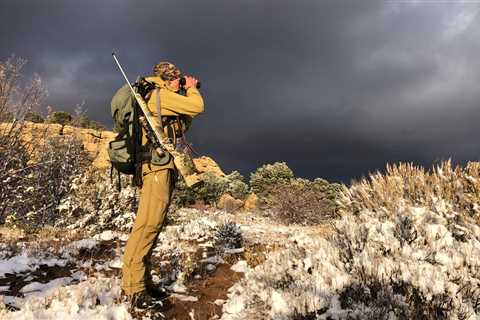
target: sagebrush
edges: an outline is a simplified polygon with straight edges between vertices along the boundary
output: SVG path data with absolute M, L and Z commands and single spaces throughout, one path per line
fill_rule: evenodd
M 300 234 L 291 237 L 289 248 L 270 255 L 265 263 L 257 267 L 230 289 L 228 302 L 224 306 L 224 311 L 236 310 L 235 316 L 224 312 L 222 319 L 402 319 L 477 319 L 480 315 L 480 229 L 478 225 L 477 205 L 480 182 L 480 163 L 473 162 L 464 167 L 452 167 L 449 161 L 441 164 L 430 171 L 409 164 L 389 165 L 385 174 L 377 173 L 342 190 L 338 201 L 341 218 L 335 222 L 336 233 L 328 239 L 314 238 Z
M 230 174 L 225 176 L 218 176 L 212 173 L 208 172 L 204 175 L 205 178 L 202 184 L 191 188 L 187 187 L 182 179 L 178 179 L 174 190 L 172 202 L 175 207 L 180 207 L 200 201 L 206 204 L 215 204 L 223 194 L 227 193 L 238 199 L 244 199 L 248 193 L 248 185 L 243 181 L 243 177 L 239 172 L 235 171 Z

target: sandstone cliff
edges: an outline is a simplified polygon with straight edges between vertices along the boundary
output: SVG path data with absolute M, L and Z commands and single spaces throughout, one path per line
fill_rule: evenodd
M 108 143 L 117 135 L 111 131 L 100 131 L 92 129 L 79 128 L 70 126 L 63 126 L 59 124 L 53 124 L 35 123 L 27 122 L 22 135 L 22 139 L 27 142 L 37 145 L 42 145 L 48 137 L 52 137 L 56 135 L 76 135 L 83 143 L 85 150 L 89 153 L 93 166 L 102 169 L 110 167 L 109 156 L 108 158 L 107 147 Z M 211 172 L 219 176 L 224 176 L 225 174 L 214 160 L 206 156 L 202 156 L 193 160 L 200 172 Z M 10 124 L 0 124 L 0 130 L 4 129 Z

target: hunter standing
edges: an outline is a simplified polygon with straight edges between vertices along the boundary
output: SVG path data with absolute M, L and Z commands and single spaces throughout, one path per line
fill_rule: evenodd
M 172 157 L 168 153 L 164 155 L 158 155 L 149 142 L 144 129 L 141 128 L 141 148 L 152 156 L 141 161 L 140 170 L 141 184 L 139 205 L 134 225 L 129 236 L 124 253 L 122 275 L 122 290 L 131 302 L 131 307 L 146 308 L 151 303 L 152 299 L 159 298 L 163 293 L 160 288 L 155 287 L 151 278 L 151 256 L 164 222 L 175 182 L 176 171 Z M 182 136 L 190 125 L 192 118 L 204 110 L 203 98 L 197 88 L 197 81 L 194 77 L 185 76 L 184 94 L 179 94 L 181 73 L 173 64 L 166 62 L 161 62 L 153 68 L 154 75 L 145 79 L 155 84 L 158 90 L 152 90 L 146 97 L 148 107 L 153 116 L 158 117 L 158 111 L 160 110 L 164 132 L 174 144 L 177 138 Z

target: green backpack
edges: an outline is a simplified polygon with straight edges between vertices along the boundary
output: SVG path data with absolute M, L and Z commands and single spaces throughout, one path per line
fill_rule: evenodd
M 111 112 L 114 122 L 114 131 L 118 135 L 109 144 L 107 149 L 111 164 L 118 172 L 130 175 L 136 174 L 136 159 L 137 149 L 140 144 L 140 130 L 138 122 L 138 108 L 137 103 L 129 87 L 126 83 L 116 93 L 113 97 L 111 103 Z

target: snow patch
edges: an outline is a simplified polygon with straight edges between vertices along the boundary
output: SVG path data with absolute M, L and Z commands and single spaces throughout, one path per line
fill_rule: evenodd
M 244 260 L 240 260 L 242 261 L 239 261 L 230 268 L 233 271 L 239 273 L 245 273 L 249 271 L 250 269 L 246 261 Z

